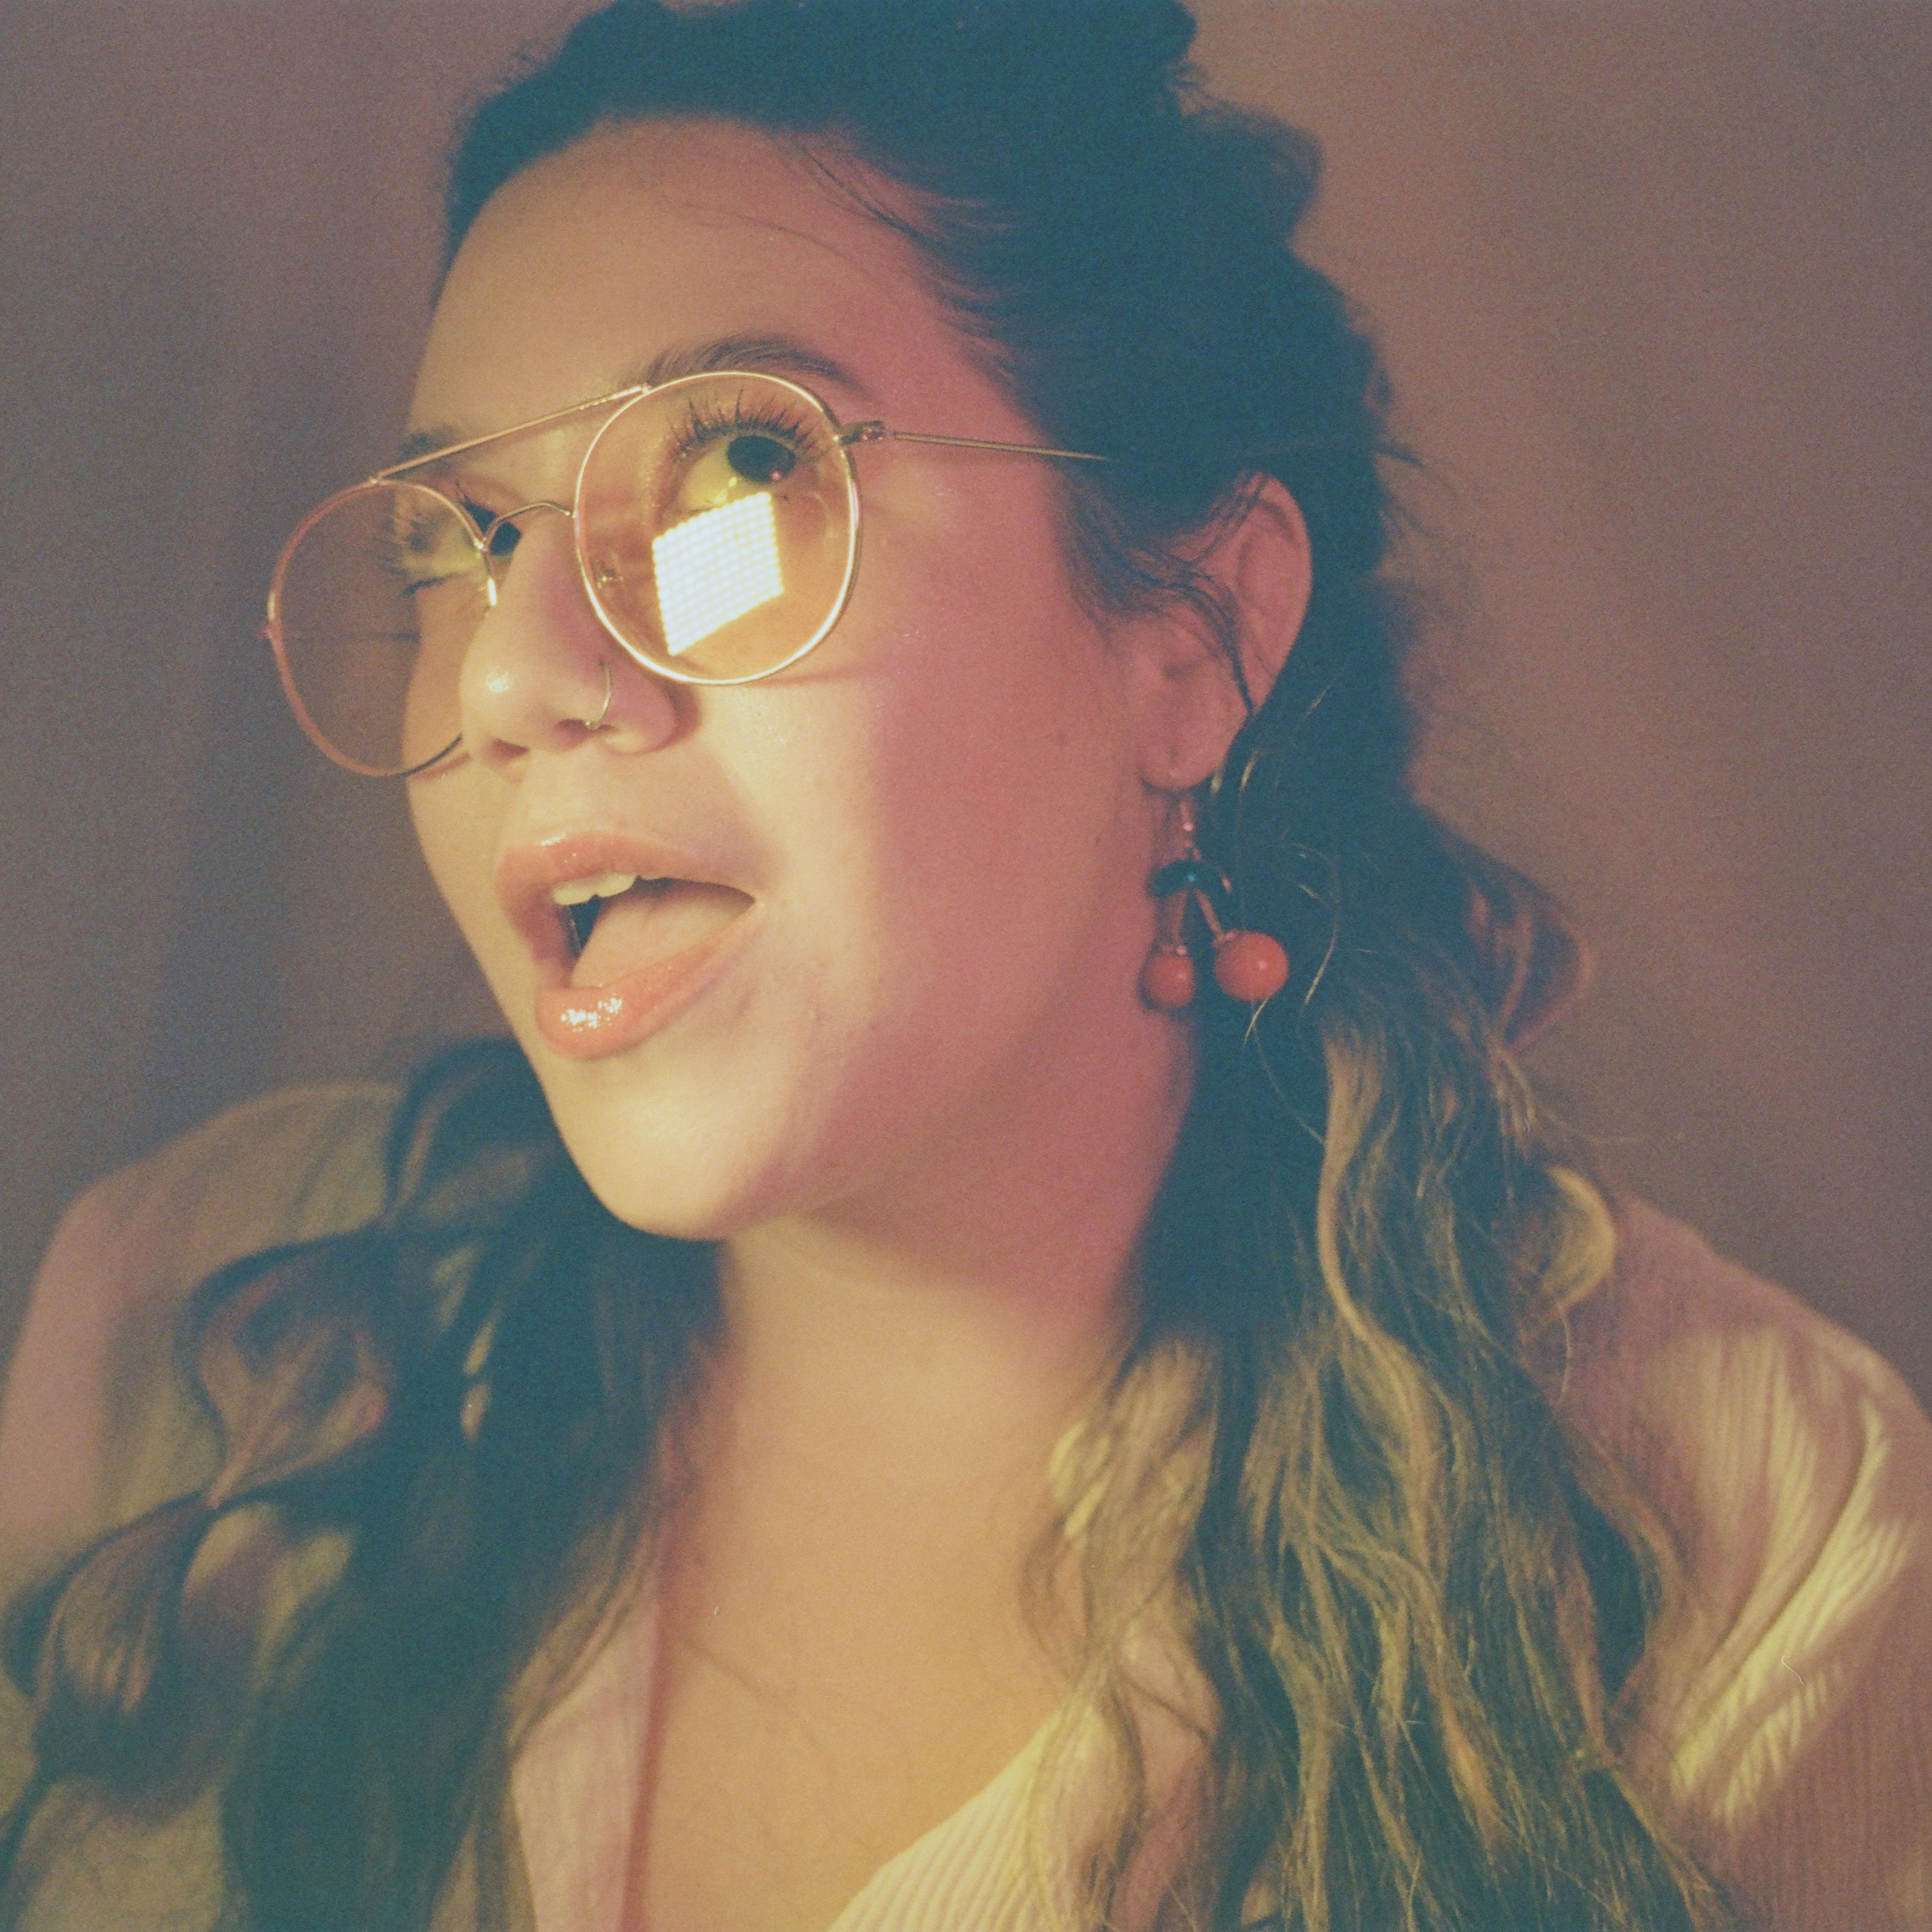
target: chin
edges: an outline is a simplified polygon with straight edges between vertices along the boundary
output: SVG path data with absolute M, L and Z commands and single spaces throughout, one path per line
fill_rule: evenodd
M 737 1108 L 730 1119 L 687 1096 L 658 1091 L 586 1091 L 580 1068 L 538 1061 L 538 1070 L 564 1145 L 594 1194 L 611 1214 L 634 1228 L 670 1238 L 710 1242 L 724 1240 L 785 1210 L 787 1192 L 776 1160 L 760 1157 L 767 1138 Z

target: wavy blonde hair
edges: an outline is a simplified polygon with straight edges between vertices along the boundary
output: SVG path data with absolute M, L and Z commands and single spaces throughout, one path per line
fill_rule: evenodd
M 1038 1788 L 1048 1793 L 1101 1757 L 1110 1801 L 1070 1902 L 1058 1876 L 1064 1852 L 1043 1809 L 1032 1834 L 1035 1876 L 1070 1926 L 1355 1928 L 1712 1928 L 1730 1923 L 1730 1907 L 1620 1762 L 1626 1728 L 1640 1702 L 1643 1636 L 1678 1587 L 1677 1556 L 1660 1522 L 1616 1468 L 1564 1428 L 1550 1388 L 1568 1314 L 1610 1277 L 1617 1232 L 1606 1194 L 1574 1161 L 1558 1159 L 1532 1091 L 1486 1012 L 1466 1008 L 1468 1031 L 1402 1023 L 1396 999 L 1332 1014 L 1320 1037 L 1328 1108 L 1306 1211 L 1251 1222 L 1239 1324 L 1204 1323 L 1172 1306 L 1148 1323 L 1100 1413 L 1064 1450 L 1070 1536 L 1035 1571 L 1042 1628 L 1052 1628 L 1060 1566 L 1077 1563 L 1087 1640 L 1071 1650 L 1076 1690 L 1056 1723 Z M 1150 1786 L 1142 1739 L 1150 1703 L 1194 1730 L 1203 1770 L 1178 1792 Z M 1196 1828 L 1152 1907 L 1141 1858 L 1178 1801 Z M 1137 1681 L 1150 1629 L 1177 1648 L 1198 1692 L 1176 1711 L 1172 1674 Z

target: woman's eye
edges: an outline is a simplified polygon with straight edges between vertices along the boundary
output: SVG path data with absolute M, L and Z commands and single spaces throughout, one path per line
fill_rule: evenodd
M 728 460 L 736 474 L 746 480 L 768 486 L 784 481 L 797 465 L 797 454 L 784 443 L 769 435 L 754 433 L 734 436 L 726 446 Z
M 406 593 L 413 594 L 463 575 L 476 568 L 477 556 L 475 542 L 457 517 L 446 513 L 409 516 L 399 519 L 381 545 L 382 563 L 388 574 Z
M 674 523 L 725 506 L 756 493 L 771 490 L 784 484 L 808 458 L 796 441 L 785 434 L 760 427 L 729 428 L 723 426 L 688 437 L 687 446 L 674 456 L 670 502 L 667 507 L 667 520 Z

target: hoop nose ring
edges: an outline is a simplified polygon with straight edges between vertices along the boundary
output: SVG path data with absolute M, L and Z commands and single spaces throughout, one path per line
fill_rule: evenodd
M 587 733 L 595 734 L 602 728 L 613 700 L 613 680 L 609 660 L 606 658 L 602 661 L 604 685 L 603 700 L 595 716 L 581 720 Z

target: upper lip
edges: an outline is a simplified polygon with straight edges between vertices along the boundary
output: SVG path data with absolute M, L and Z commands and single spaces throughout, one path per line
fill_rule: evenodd
M 732 886 L 716 869 L 691 852 L 643 836 L 608 830 L 583 830 L 535 838 L 506 850 L 496 866 L 494 884 L 499 902 L 540 964 L 567 963 L 572 956 L 566 920 L 550 896 L 554 886 L 608 872 L 628 872 L 641 880 L 673 879 L 696 884 Z

